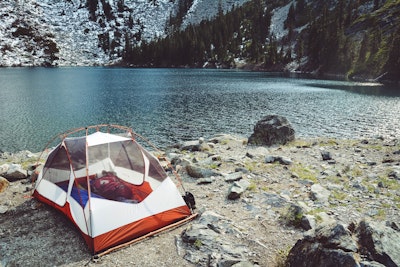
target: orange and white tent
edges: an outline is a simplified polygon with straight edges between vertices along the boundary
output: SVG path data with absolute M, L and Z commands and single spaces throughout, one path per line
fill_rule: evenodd
M 48 155 L 46 162 L 36 181 L 33 196 L 39 200 L 61 211 L 76 225 L 92 253 L 96 254 L 130 242 L 136 239 L 159 231 L 166 227 L 187 221 L 194 217 L 190 205 L 186 203 L 178 188 L 162 167 L 158 159 L 137 142 L 137 135 L 128 128 L 112 125 L 99 125 L 73 130 L 60 136 L 61 141 Z M 110 129 L 121 130 L 125 133 L 110 133 Z M 107 132 L 100 131 L 105 127 Z

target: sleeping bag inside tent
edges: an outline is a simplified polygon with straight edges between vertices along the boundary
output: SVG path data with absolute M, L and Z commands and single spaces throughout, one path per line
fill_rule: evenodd
M 119 130 L 127 131 L 123 134 L 117 134 L 101 131 L 99 126 L 90 126 L 61 135 L 61 140 L 49 154 L 43 168 L 36 181 L 33 196 L 39 200 L 59 210 L 66 215 L 79 230 L 92 253 L 95 254 L 125 243 L 177 222 L 186 220 L 192 216 L 191 208 L 186 203 L 177 187 L 161 165 L 158 159 L 137 142 L 137 135 L 128 128 L 119 126 Z M 83 136 L 79 136 L 79 131 L 84 131 Z

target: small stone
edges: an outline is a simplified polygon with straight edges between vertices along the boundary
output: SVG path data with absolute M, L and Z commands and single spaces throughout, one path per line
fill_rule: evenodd
M 237 181 L 241 179 L 242 179 L 243 175 L 243 173 L 241 172 L 236 172 L 232 173 L 225 175 L 225 181 L 228 182 L 232 182 Z
M 286 157 L 282 157 L 284 156 L 280 157 L 279 156 L 278 160 L 281 164 L 286 165 L 291 165 L 293 162 L 290 158 Z
M 265 161 L 265 163 L 274 163 L 276 159 L 276 157 L 271 155 L 267 155 L 269 156 L 266 156 Z
M 332 156 L 330 152 L 328 151 L 322 151 L 321 154 L 323 160 L 332 160 Z

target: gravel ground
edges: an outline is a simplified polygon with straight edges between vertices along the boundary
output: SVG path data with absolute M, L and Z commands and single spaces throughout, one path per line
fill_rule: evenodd
M 187 176 L 184 167 L 177 166 L 186 189 L 195 195 L 199 213 L 206 210 L 216 212 L 230 221 L 241 233 L 229 241 L 244 244 L 247 248 L 247 259 L 258 266 L 276 266 L 281 263 L 281 259 L 303 234 L 304 230 L 288 225 L 284 215 L 291 203 L 304 203 L 309 213 L 318 219 L 321 212 L 343 223 L 347 223 L 365 218 L 370 218 L 377 221 L 388 221 L 400 222 L 400 169 L 400 144 L 398 140 L 384 140 L 380 138 L 369 140 L 336 140 L 328 139 L 298 140 L 288 145 L 269 148 L 247 146 L 244 139 L 227 135 L 203 151 L 193 152 L 175 150 L 181 158 L 221 173 L 212 183 L 199 184 L 197 179 Z M 79 233 L 72 224 L 60 213 L 30 197 L 30 184 L 24 180 L 11 182 L 8 188 L 0 194 L 0 267 L 11 266 L 188 266 L 195 265 L 184 258 L 189 245 L 182 244 L 181 234 L 190 224 L 195 223 L 197 219 L 187 224 L 116 251 L 94 260 Z M 238 200 L 227 200 L 227 194 L 231 184 L 223 180 L 223 174 L 234 173 L 239 168 L 246 171 L 242 178 L 250 181 L 250 186 Z M 329 202 L 325 203 L 316 202 L 310 198 L 310 184 L 319 183 L 330 192 Z M 290 165 L 265 163 L 266 155 L 283 156 L 293 161 Z M 330 151 L 332 160 L 322 160 L 321 151 Z M 212 155 L 218 155 L 218 161 L 209 163 L 208 158 Z M 270 200 L 279 197 L 278 204 Z

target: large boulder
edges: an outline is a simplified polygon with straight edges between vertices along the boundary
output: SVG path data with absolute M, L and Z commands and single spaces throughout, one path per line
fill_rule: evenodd
M 295 132 L 293 128 L 285 117 L 277 115 L 268 115 L 256 123 L 253 134 L 249 137 L 248 142 L 249 144 L 258 145 L 264 145 L 268 146 L 284 144 L 295 139 Z
M 362 221 L 357 225 L 351 223 L 348 228 L 339 223 L 333 222 L 324 223 L 309 231 L 304 238 L 298 241 L 290 251 L 286 262 L 286 266 L 305 266 L 379 266 L 400 266 L 400 232 L 381 223 Z

